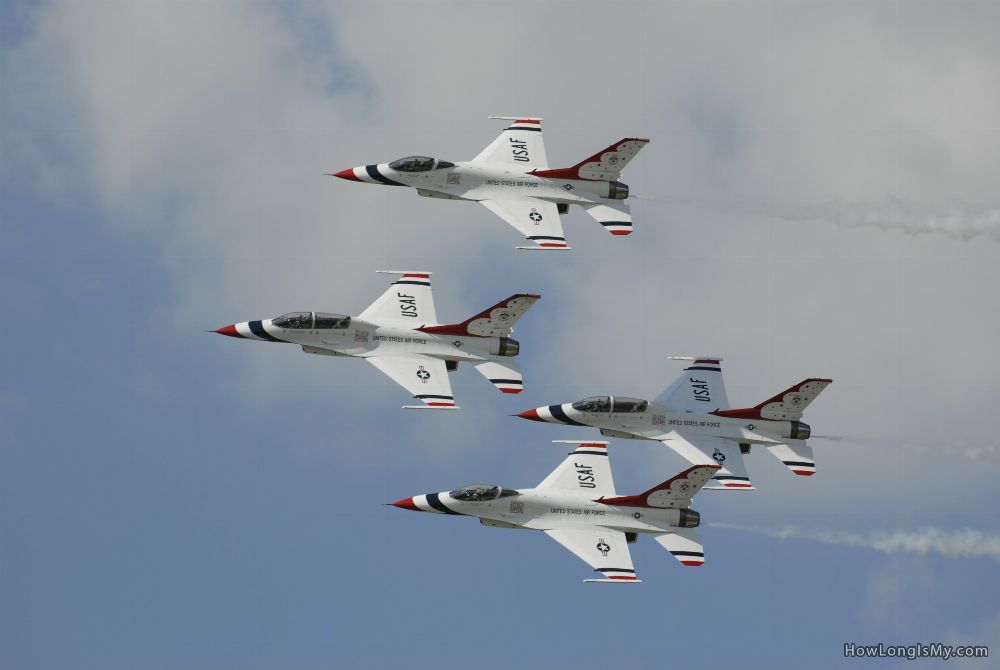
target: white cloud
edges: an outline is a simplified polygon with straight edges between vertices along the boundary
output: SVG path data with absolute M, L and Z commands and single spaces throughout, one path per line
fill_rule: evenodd
M 679 372 L 665 354 L 723 355 L 732 402 L 750 405 L 809 375 L 832 376 L 836 381 L 806 417 L 819 432 L 911 443 L 951 439 L 956 429 L 973 445 L 990 436 L 982 416 L 1000 401 L 993 288 L 1000 279 L 995 233 L 996 111 L 1000 105 L 1000 65 L 994 57 L 993 6 L 966 13 L 922 8 L 902 14 L 887 7 L 634 5 L 626 22 L 615 5 L 540 4 L 531 21 L 500 21 L 496 6 L 474 3 L 299 4 L 54 2 L 38 10 L 37 31 L 4 55 L 13 123 L 3 139 L 19 159 L 3 175 L 34 174 L 48 192 L 97 198 L 111 226 L 160 239 L 172 286 L 170 303 L 150 307 L 149 328 L 165 340 L 238 320 L 309 308 L 357 313 L 383 289 L 374 269 L 418 266 L 435 271 L 439 315 L 461 317 L 514 290 L 540 291 L 544 298 L 518 329 L 526 363 L 526 406 L 606 392 L 653 396 Z M 578 210 L 564 221 L 574 252 L 556 255 L 514 253 L 519 235 L 476 205 L 419 199 L 409 190 L 349 184 L 322 173 L 418 151 L 458 160 L 474 155 L 499 129 L 484 116 L 512 113 L 545 115 L 548 153 L 554 164 L 570 163 L 623 135 L 648 135 L 653 140 L 625 173 L 634 191 L 675 200 L 635 200 L 636 233 L 614 240 Z M 320 361 L 267 347 L 227 341 L 209 344 L 243 356 L 234 391 L 272 397 L 278 374 L 299 375 L 302 384 L 280 392 L 335 395 L 343 382 L 364 402 L 381 402 L 387 382 L 344 361 Z M 860 506 L 890 488 L 906 497 L 918 491 L 920 477 L 882 479 L 892 467 L 927 476 L 939 463 L 817 443 L 820 473 L 801 496 L 805 508 L 826 506 L 842 492 L 821 478 L 850 467 Z M 915 237 L 886 234 L 881 228 L 942 233 Z M 754 454 L 761 481 L 772 477 Z

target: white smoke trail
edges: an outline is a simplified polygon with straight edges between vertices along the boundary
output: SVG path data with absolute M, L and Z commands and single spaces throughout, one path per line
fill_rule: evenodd
M 866 533 L 839 531 L 812 531 L 790 526 L 778 529 L 720 523 L 709 523 L 711 527 L 744 531 L 781 539 L 804 539 L 835 545 L 870 548 L 885 553 L 914 553 L 922 555 L 933 554 L 951 558 L 991 558 L 1000 563 L 1000 534 L 968 529 L 947 531 L 931 527 L 926 527 L 911 531 L 881 531 Z
M 979 207 L 956 203 L 937 208 L 919 208 L 895 199 L 879 204 L 831 203 L 820 207 L 797 210 L 772 210 L 771 216 L 788 221 L 819 222 L 829 223 L 847 229 L 870 227 L 916 235 L 934 233 L 965 241 L 981 236 L 1000 241 L 1000 207 Z
M 848 229 L 868 227 L 901 232 L 911 235 L 938 234 L 965 241 L 981 236 L 1000 242 L 1000 207 L 972 205 L 954 202 L 936 207 L 919 207 L 893 198 L 880 203 L 851 203 L 836 201 L 823 204 L 798 206 L 770 204 L 752 199 L 740 199 L 655 196 L 635 195 L 636 198 L 666 202 L 678 205 L 808 224 L 822 223 Z
M 826 436 L 813 436 L 811 440 L 825 440 L 844 441 L 878 448 L 899 449 L 916 453 L 927 454 L 941 454 L 961 457 L 969 460 L 990 462 L 1000 464 L 1000 446 L 994 445 L 972 445 L 963 440 L 955 440 L 946 444 L 922 444 L 900 441 L 875 441 L 862 437 L 840 436 L 836 437 Z

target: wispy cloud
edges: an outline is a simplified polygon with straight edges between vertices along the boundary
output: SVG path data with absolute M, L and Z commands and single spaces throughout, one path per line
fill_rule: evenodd
M 779 539 L 805 539 L 833 545 L 868 548 L 888 554 L 902 553 L 929 554 L 952 558 L 991 558 L 1000 563 L 1000 534 L 968 529 L 947 531 L 931 527 L 926 527 L 911 531 L 877 531 L 866 533 L 839 531 L 818 531 L 789 526 L 777 529 L 721 523 L 712 523 L 708 526 L 755 533 Z

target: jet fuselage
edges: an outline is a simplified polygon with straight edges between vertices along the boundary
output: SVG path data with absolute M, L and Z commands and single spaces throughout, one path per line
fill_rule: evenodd
M 690 509 L 621 506 L 604 504 L 585 494 L 558 490 L 535 489 L 501 490 L 499 496 L 489 500 L 470 501 L 458 499 L 453 496 L 473 487 L 465 487 L 456 491 L 422 495 L 397 501 L 394 505 L 403 509 L 478 517 L 485 526 L 532 529 L 538 530 L 586 528 L 602 527 L 637 533 L 662 533 L 677 527 L 693 528 L 699 525 L 701 515 Z
M 416 187 L 419 194 L 428 197 L 474 201 L 536 198 L 559 204 L 590 204 L 608 200 L 625 200 L 628 196 L 628 186 L 620 182 L 603 180 L 553 179 L 474 162 L 439 162 L 447 166 L 418 172 L 405 172 L 393 169 L 386 163 L 356 167 L 341 171 L 334 175 L 345 179 L 375 184 Z
M 777 444 L 783 442 L 783 438 L 805 439 L 809 437 L 810 427 L 801 421 L 776 421 L 722 416 L 726 411 L 698 413 L 677 411 L 640 399 L 604 396 L 590 398 L 574 403 L 545 406 L 519 413 L 519 417 L 532 420 L 567 425 L 581 425 L 599 428 L 605 436 L 664 441 L 669 439 L 671 431 L 681 431 L 686 435 L 697 434 L 722 438 L 742 444 Z
M 220 334 L 249 339 L 284 342 L 300 345 L 306 353 L 359 357 L 386 356 L 415 353 L 450 361 L 483 361 L 489 356 L 517 356 L 520 346 L 514 338 L 459 335 L 439 335 L 396 326 L 380 325 L 355 318 L 342 317 L 343 327 L 331 328 L 300 327 L 292 328 L 275 326 L 273 319 L 237 323 L 217 330 Z

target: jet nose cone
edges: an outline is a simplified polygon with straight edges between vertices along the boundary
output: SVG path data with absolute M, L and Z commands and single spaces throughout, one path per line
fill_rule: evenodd
M 537 421 L 543 421 L 538 414 L 537 409 L 531 409 L 524 411 L 514 415 L 521 418 Z
M 353 168 L 348 168 L 335 173 L 331 173 L 330 177 L 331 176 L 339 177 L 346 180 L 357 181 L 361 181 L 355 174 Z
M 243 336 L 239 334 L 234 324 L 219 328 L 214 331 L 219 334 L 226 335 L 231 337 L 242 338 Z
M 412 497 L 393 502 L 392 505 L 402 509 L 406 509 L 414 511 L 420 511 L 418 507 L 415 504 Z

